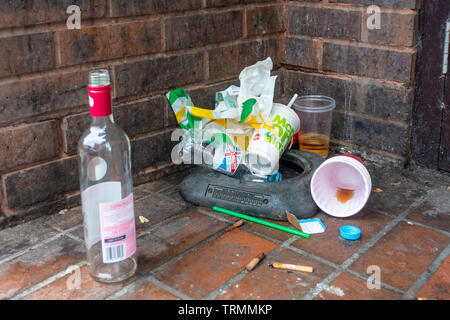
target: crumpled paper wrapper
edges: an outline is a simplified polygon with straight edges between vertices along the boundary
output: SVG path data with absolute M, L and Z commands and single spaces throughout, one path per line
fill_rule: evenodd
M 196 129 L 203 130 L 208 123 L 213 122 L 225 128 L 242 129 L 244 135 L 251 135 L 252 132 L 248 129 L 258 130 L 262 127 L 274 133 L 273 125 L 269 117 L 272 109 L 276 77 L 269 74 L 274 66 L 270 57 L 265 60 L 257 63 L 242 70 L 239 77 L 240 81 L 240 87 L 235 86 L 231 86 L 224 90 L 216 93 L 216 101 L 214 110 L 195 107 L 194 103 L 184 90 L 180 88 L 170 91 L 166 95 L 175 114 L 178 123 L 184 130 Z

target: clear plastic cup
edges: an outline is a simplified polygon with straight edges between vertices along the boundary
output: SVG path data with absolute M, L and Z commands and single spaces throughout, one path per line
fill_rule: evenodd
M 332 112 L 336 106 L 336 103 L 334 99 L 329 97 L 317 95 L 301 96 L 295 101 L 292 108 L 297 112 L 301 122 L 300 130 L 298 134 L 299 150 L 313 152 L 325 158 L 327 157 L 329 152 L 330 136 L 332 120 Z

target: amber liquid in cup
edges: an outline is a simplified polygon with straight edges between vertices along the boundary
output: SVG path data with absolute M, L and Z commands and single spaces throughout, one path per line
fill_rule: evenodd
M 335 99 L 329 97 L 316 95 L 301 96 L 293 103 L 293 108 L 298 114 L 301 123 L 299 137 L 299 149 L 302 151 L 313 152 L 324 158 L 328 157 L 329 150 L 332 119 L 332 112 L 336 105 Z
M 301 151 L 313 152 L 319 155 L 324 158 L 328 157 L 329 149 L 329 144 L 330 140 L 327 136 L 316 134 L 307 134 L 305 135 L 299 135 L 299 147 Z

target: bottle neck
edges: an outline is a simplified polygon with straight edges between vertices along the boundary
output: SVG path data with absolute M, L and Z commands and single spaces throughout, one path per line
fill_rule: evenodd
M 114 119 L 112 114 L 108 115 L 110 116 L 104 116 L 102 117 L 92 116 L 91 126 L 101 127 L 105 127 L 110 124 L 114 123 Z
M 103 86 L 88 86 L 89 92 L 89 99 L 90 111 L 91 115 L 94 119 L 97 118 L 107 118 L 111 116 L 112 120 L 112 112 L 111 93 L 110 84 Z

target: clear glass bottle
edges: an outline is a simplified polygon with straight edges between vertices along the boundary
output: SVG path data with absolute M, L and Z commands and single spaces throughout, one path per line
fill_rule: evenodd
M 89 75 L 89 101 L 92 120 L 90 127 L 85 131 L 80 139 L 78 146 L 81 197 L 84 225 L 84 232 L 90 275 L 97 281 L 109 283 L 122 281 L 134 275 L 137 267 L 136 248 L 136 237 L 133 198 L 133 187 L 131 165 L 130 142 L 125 132 L 114 123 L 111 104 L 110 81 L 108 70 L 94 70 Z

